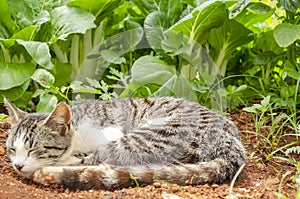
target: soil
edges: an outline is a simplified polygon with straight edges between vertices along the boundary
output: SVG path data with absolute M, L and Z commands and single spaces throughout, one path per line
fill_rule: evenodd
M 230 183 L 219 185 L 215 184 L 211 185 L 187 186 L 180 186 L 171 184 L 157 183 L 144 187 L 130 188 L 112 191 L 97 190 L 77 191 L 73 191 L 57 186 L 46 187 L 34 184 L 32 181 L 22 178 L 14 172 L 6 155 L 5 140 L 7 136 L 7 132 L 9 127 L 9 118 L 5 119 L 4 124 L 0 124 L 0 177 L 1 181 L 0 186 L 0 199 L 15 199 L 20 198 L 24 199 L 31 198 L 100 198 L 108 199 L 113 198 L 160 198 L 167 199 L 190 198 L 196 199 L 239 198 L 261 198 L 265 199 L 278 198 L 279 193 L 283 194 L 291 199 L 296 197 L 296 187 L 294 177 L 297 169 L 294 165 L 286 161 L 280 160 L 276 158 L 272 158 L 268 161 L 264 161 L 270 152 L 263 147 L 264 142 L 261 138 L 252 133 L 255 128 L 252 115 L 240 111 L 240 113 L 232 116 L 240 130 L 242 140 L 248 152 L 249 158 L 244 170 L 242 177 L 237 181 L 235 181 L 233 189 L 230 191 Z M 295 137 L 283 136 L 279 144 L 290 143 Z M 292 158 L 299 162 L 300 158 L 294 154 Z M 276 153 L 276 155 L 284 157 L 284 154 Z

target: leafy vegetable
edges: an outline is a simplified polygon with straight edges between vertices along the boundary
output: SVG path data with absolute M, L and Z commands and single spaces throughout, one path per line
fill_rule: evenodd
M 135 88 L 139 88 L 145 85 L 152 84 L 156 84 L 160 86 L 159 89 L 154 92 L 154 95 L 163 96 L 167 95 L 170 91 L 173 92 L 176 97 L 185 97 L 191 100 L 196 100 L 196 96 L 191 86 L 186 79 L 185 79 L 178 73 L 174 67 L 170 67 L 165 63 L 157 58 L 149 56 L 144 56 L 137 60 L 134 64 L 132 69 L 132 73 L 133 85 Z
M 15 64 L 0 62 L 0 90 L 6 90 L 14 87 L 19 86 L 26 82 L 26 81 L 30 79 L 31 75 L 33 74 L 35 69 L 34 65 L 33 65 L 29 63 L 19 64 Z
M 175 23 L 168 31 L 176 31 L 182 33 L 188 37 L 190 41 L 196 41 L 202 44 L 208 38 L 209 32 L 212 28 L 216 28 L 221 26 L 224 21 L 226 14 L 225 4 L 219 1 L 207 1 L 196 8 L 193 12 L 186 16 L 182 19 Z
M 280 47 L 287 47 L 293 43 L 298 39 L 300 39 L 300 28 L 298 25 L 292 24 L 282 23 L 284 24 L 279 24 L 274 30 L 274 37 L 276 41 Z

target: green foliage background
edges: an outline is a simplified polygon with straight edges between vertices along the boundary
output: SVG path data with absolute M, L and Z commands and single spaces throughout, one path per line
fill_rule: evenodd
M 299 106 L 299 84 L 300 80 L 299 55 L 299 40 L 300 36 L 299 17 L 299 2 L 295 0 L 263 1 L 171 0 L 47 0 L 18 0 L 12 1 L 0 0 L 1 5 L 0 12 L 0 93 L 13 101 L 22 108 L 35 109 L 40 112 L 49 112 L 59 100 L 76 101 L 86 98 L 112 99 L 118 97 L 134 97 L 171 95 L 197 101 L 218 110 L 232 109 L 241 104 L 248 104 L 253 99 L 271 96 L 271 101 L 277 107 L 294 114 Z

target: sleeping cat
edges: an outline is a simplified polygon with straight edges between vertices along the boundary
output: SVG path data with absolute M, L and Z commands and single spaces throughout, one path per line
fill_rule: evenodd
M 11 118 L 12 127 L 6 142 L 8 155 L 17 173 L 31 179 L 36 183 L 45 184 L 57 183 L 72 189 L 116 189 L 130 186 L 151 184 L 156 180 L 183 185 L 193 185 L 209 183 L 223 183 L 232 179 L 238 170 L 246 161 L 246 152 L 239 139 L 238 130 L 232 121 L 194 102 L 170 97 L 159 97 L 155 98 L 131 98 L 108 101 L 87 100 L 69 106 L 63 102 L 59 103 L 50 114 L 32 113 L 27 113 L 19 109 L 5 98 L 4 101 Z

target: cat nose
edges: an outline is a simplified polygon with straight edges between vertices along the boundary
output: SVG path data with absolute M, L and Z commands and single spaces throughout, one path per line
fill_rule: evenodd
M 21 169 L 25 166 L 22 164 L 16 164 L 14 165 L 17 170 L 21 171 Z

